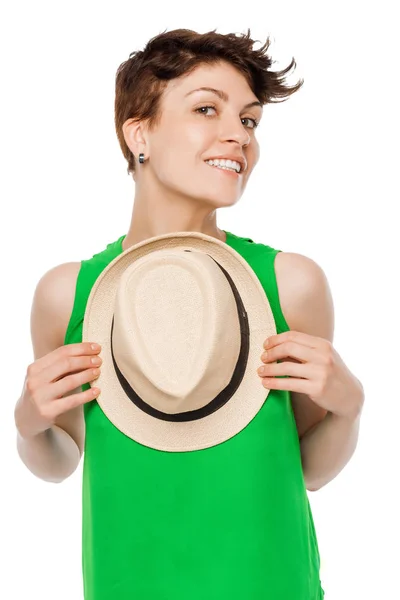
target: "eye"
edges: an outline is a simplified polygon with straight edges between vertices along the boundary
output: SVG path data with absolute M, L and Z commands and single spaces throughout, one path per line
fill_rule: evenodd
M 259 124 L 257 120 L 256 119 L 245 117 L 247 118 L 243 118 L 242 121 L 249 120 L 247 121 L 252 121 L 253 123 L 253 127 L 251 128 L 255 129 L 258 125 Z
M 207 105 L 207 106 L 203 106 L 196 109 L 195 108 L 195 112 L 197 112 L 200 114 L 202 114 L 207 117 L 208 116 L 213 116 L 200 111 L 211 109 L 216 110 L 215 106 Z M 255 119 L 247 117 L 240 120 L 245 121 L 250 121 L 253 123 L 253 127 L 249 127 L 253 129 L 254 129 L 258 126 L 259 122 Z
M 199 112 L 204 110 L 205 109 L 211 109 L 216 110 L 215 107 L 211 106 L 203 106 L 201 107 L 196 109 L 195 112 Z M 205 113 L 201 113 L 199 114 L 204 114 L 205 116 L 209 116 Z

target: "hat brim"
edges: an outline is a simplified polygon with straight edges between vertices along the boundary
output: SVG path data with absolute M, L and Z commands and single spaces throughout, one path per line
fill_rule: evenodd
M 87 303 L 83 323 L 82 341 L 98 342 L 102 348 L 100 355 L 103 361 L 100 375 L 92 385 L 101 389 L 97 401 L 100 407 L 109 420 L 123 433 L 140 444 L 159 450 L 174 452 L 193 451 L 203 449 L 225 442 L 245 428 L 256 415 L 266 400 L 270 390 L 264 387 L 256 371 L 261 361 L 260 357 L 266 337 L 276 334 L 275 320 L 266 294 L 255 272 L 239 253 L 222 241 L 198 232 L 176 232 L 151 238 L 132 246 L 117 256 L 102 272 L 92 287 Z M 111 352 L 110 336 L 116 292 L 120 276 L 132 262 L 156 250 L 180 247 L 207 253 L 229 273 L 240 295 L 248 317 L 249 333 L 249 354 L 242 381 L 233 395 L 221 408 L 201 419 L 183 422 L 170 422 L 155 418 L 143 411 L 130 400 L 122 388 L 114 368 Z

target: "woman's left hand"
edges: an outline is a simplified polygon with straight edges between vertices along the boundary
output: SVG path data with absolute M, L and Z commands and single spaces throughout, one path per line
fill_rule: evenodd
M 257 371 L 262 380 L 262 384 L 267 388 L 292 391 L 308 395 L 313 402 L 330 412 L 342 417 L 351 417 L 359 415 L 364 399 L 364 393 L 362 384 L 350 371 L 346 366 L 339 355 L 328 340 L 291 330 L 289 331 L 268 337 L 263 344 L 266 352 L 261 355 L 264 371 L 263 375 Z M 291 378 L 281 379 L 276 377 L 285 375 Z M 275 363 L 283 358 L 285 362 Z

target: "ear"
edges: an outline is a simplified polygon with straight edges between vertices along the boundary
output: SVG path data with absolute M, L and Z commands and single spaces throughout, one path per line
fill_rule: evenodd
M 140 121 L 132 119 L 127 119 L 124 123 L 122 127 L 122 131 L 124 136 L 125 141 L 127 145 L 136 158 L 141 152 L 146 153 L 147 145 L 147 141 L 145 127 L 143 121 Z

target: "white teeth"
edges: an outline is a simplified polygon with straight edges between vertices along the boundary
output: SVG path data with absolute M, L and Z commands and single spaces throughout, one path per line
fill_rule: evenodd
M 204 161 L 212 166 L 216 166 L 220 168 L 224 168 L 235 171 L 235 172 L 239 173 L 241 170 L 241 165 L 237 161 L 233 161 L 228 159 L 212 159 L 210 160 Z

